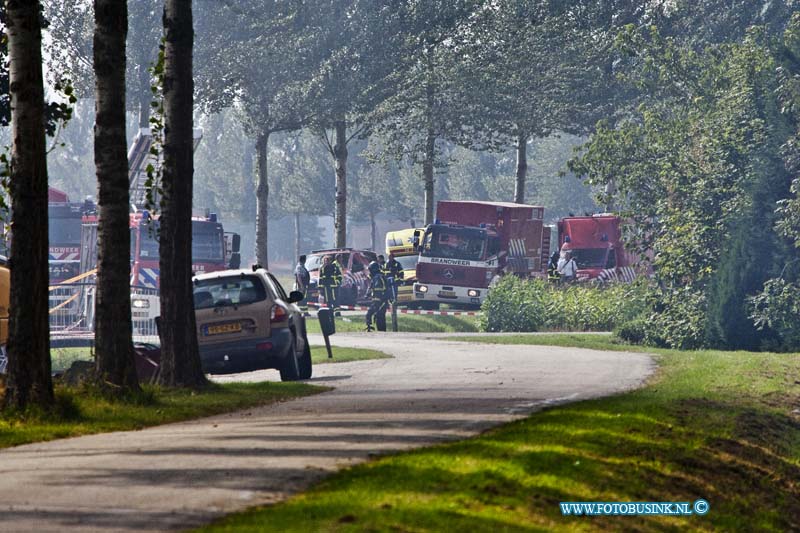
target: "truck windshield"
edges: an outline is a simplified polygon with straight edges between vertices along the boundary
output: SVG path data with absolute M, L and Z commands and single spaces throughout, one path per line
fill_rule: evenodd
M 80 246 L 81 226 L 81 216 L 65 218 L 67 217 L 49 218 L 49 242 L 51 246 L 74 244 L 76 246 Z
M 199 221 L 196 220 L 192 222 L 192 257 L 193 261 L 202 262 L 218 262 L 224 260 L 224 239 L 222 230 L 218 223 Z
M 484 251 L 486 244 L 486 232 L 480 229 L 441 227 L 435 226 L 426 231 L 423 242 L 421 255 L 425 256 L 476 261 L 482 260 L 484 256 Z
M 224 239 L 222 230 L 219 224 L 200 221 L 192 221 L 192 260 L 198 262 L 219 262 L 224 260 Z M 151 231 L 151 225 L 144 225 L 139 228 L 140 242 L 140 259 L 157 260 L 159 256 L 159 242 L 156 232 L 158 227 L 157 223 Z M 133 252 L 135 244 L 132 240 L 131 246 Z
M 606 268 L 606 265 L 608 250 L 607 248 L 589 248 L 587 249 L 575 249 L 571 250 L 579 269 L 600 268 Z

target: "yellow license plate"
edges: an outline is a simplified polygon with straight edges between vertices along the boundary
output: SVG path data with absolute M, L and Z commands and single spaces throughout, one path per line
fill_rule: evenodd
M 211 335 L 240 332 L 242 328 L 240 323 L 228 323 L 230 324 L 215 325 L 206 327 L 206 336 Z

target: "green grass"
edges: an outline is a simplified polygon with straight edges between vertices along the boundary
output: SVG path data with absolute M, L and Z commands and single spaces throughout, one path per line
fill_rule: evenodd
M 221 385 L 213 384 L 203 391 L 169 390 L 146 386 L 141 394 L 124 400 L 110 400 L 89 387 L 74 388 L 56 387 L 56 405 L 51 413 L 0 413 L 0 448 L 29 443 L 104 432 L 140 429 L 146 427 L 219 414 L 323 392 L 330 389 L 298 383 L 285 383 L 264 382 L 260 383 L 233 383 Z
M 479 332 L 477 317 L 463 316 L 417 315 L 409 315 L 399 314 L 398 319 L 398 331 L 403 332 L 419 332 L 426 333 L 443 332 L 458 333 Z M 336 332 L 361 332 L 365 330 L 365 315 L 354 315 L 336 318 Z M 320 333 L 319 321 L 314 317 L 310 317 L 307 321 L 307 329 L 309 333 Z M 387 329 L 391 332 L 391 318 L 387 312 Z
M 786 531 L 800 525 L 800 418 L 794 410 L 800 408 L 800 355 L 711 351 L 687 352 L 655 350 L 661 367 L 646 387 L 630 393 L 548 409 L 468 440 L 385 457 L 336 473 L 312 490 L 285 502 L 226 517 L 203 531 L 641 531 Z M 559 501 L 690 501 L 706 498 L 712 507 L 706 516 L 678 517 L 562 517 Z M 616 345 L 608 335 L 524 335 L 486 339 L 467 338 L 470 342 L 527 343 L 607 349 L 638 349 Z
M 341 363 L 346 362 L 376 359 L 392 358 L 391 356 L 382 352 L 376 350 L 356 348 L 348 348 L 332 346 L 333 358 L 329 360 L 325 346 L 311 346 L 313 364 Z
M 332 346 L 333 359 L 328 359 L 326 350 L 324 346 L 312 346 L 312 360 L 314 364 L 337 363 L 364 360 L 387 358 L 392 357 L 384 353 L 376 350 L 354 348 L 348 348 Z M 53 371 L 61 371 L 65 370 L 75 361 L 91 360 L 92 356 L 90 348 L 62 348 L 51 350 L 51 355 Z

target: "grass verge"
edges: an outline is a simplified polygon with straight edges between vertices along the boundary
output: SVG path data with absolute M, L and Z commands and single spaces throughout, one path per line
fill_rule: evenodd
M 477 317 L 463 316 L 417 315 L 402 315 L 398 315 L 398 331 L 403 332 L 413 332 L 432 333 L 441 332 L 458 333 L 479 332 Z M 336 332 L 361 332 L 365 330 L 365 315 L 350 315 L 336 319 Z M 307 329 L 309 333 L 321 333 L 318 320 L 314 317 L 310 317 L 307 321 Z M 391 330 L 391 319 L 387 314 L 387 329 Z
M 391 358 L 391 356 L 377 350 L 354 348 L 349 348 L 332 346 L 333 358 L 329 360 L 325 346 L 312 346 L 311 349 L 313 365 L 320 364 L 337 363 L 366 360 Z
M 300 397 L 329 390 L 328 388 L 296 383 L 263 382 L 259 383 L 247 383 L 213 384 L 203 391 L 164 389 L 146 386 L 141 394 L 124 400 L 112 401 L 88 387 L 74 388 L 56 387 L 56 405 L 52 412 L 0 413 L 0 448 L 29 443 L 105 432 L 142 429 L 146 427 L 208 416 Z
M 376 350 L 332 346 L 333 355 L 333 359 L 328 359 L 326 350 L 324 346 L 312 346 L 312 360 L 314 364 L 325 364 L 375 359 L 390 358 L 391 356 Z M 75 361 L 92 360 L 91 348 L 63 348 L 51 350 L 52 367 L 54 371 L 64 371 Z
M 661 369 L 645 388 L 630 393 L 548 409 L 471 439 L 382 458 L 342 471 L 307 492 L 278 505 L 259 508 L 223 519 L 203 531 L 660 531 L 787 531 L 800 525 L 800 373 L 799 355 L 711 351 L 686 352 L 655 350 Z M 701 497 L 711 503 L 708 515 L 681 517 L 565 517 L 560 512 L 559 501 L 693 501 Z M 617 346 L 608 335 L 523 335 L 510 337 L 464 338 L 470 342 L 538 344 L 635 351 L 635 347 Z

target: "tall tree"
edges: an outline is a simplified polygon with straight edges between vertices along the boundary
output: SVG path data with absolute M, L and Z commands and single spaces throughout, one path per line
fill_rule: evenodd
M 41 46 L 41 8 L 38 1 L 8 0 L 5 4 L 8 45 L 12 140 L 10 172 L 13 242 L 10 257 L 11 276 L 10 315 L 8 349 L 8 377 L 6 385 L 5 406 L 23 408 L 31 405 L 47 407 L 53 403 L 49 334 L 47 175 L 45 136 L 45 108 Z
M 201 36 L 198 40 L 202 59 L 199 63 L 199 96 L 206 110 L 214 112 L 226 107 L 234 107 L 249 138 L 254 142 L 257 166 L 255 255 L 257 262 L 264 267 L 268 266 L 268 226 L 270 190 L 269 181 L 269 148 L 271 135 L 280 132 L 297 130 L 307 124 L 311 111 L 305 103 L 306 93 L 296 87 L 308 82 L 309 70 L 315 66 L 320 48 L 317 37 L 307 26 L 308 11 L 295 1 L 259 2 L 232 0 L 224 3 L 208 0 L 203 0 L 206 24 L 200 28 Z
M 165 0 L 163 22 L 165 35 L 164 56 L 164 157 L 162 183 L 163 191 L 160 222 L 161 364 L 159 382 L 167 386 L 200 387 L 207 383 L 200 362 L 193 302 L 191 245 L 192 241 L 193 141 L 193 92 L 194 88 L 192 62 L 194 34 L 193 29 L 191 0 Z
M 127 0 L 94 0 L 95 19 L 94 56 L 96 117 L 94 131 L 94 147 L 98 192 L 98 261 L 95 336 L 96 364 L 99 381 L 113 386 L 119 391 L 138 390 L 138 383 L 133 356 L 130 292 L 130 265 L 129 192 L 125 110 L 125 79 L 127 20 Z

